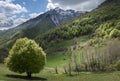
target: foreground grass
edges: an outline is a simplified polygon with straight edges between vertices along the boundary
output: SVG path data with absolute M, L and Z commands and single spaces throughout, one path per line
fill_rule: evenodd
M 63 72 L 58 73 L 60 74 L 55 74 L 55 72 L 53 71 L 48 70 L 44 70 L 42 71 L 38 74 L 33 74 L 34 79 L 33 77 L 32 80 L 33 81 L 120 81 L 120 72 L 116 71 L 117 72 L 106 72 L 102 73 L 104 72 L 92 73 L 80 73 L 79 75 L 75 76 L 70 76 L 63 74 Z M 27 79 L 25 76 L 27 75 L 23 74 L 19 75 L 19 74 L 14 73 L 8 70 L 4 65 L 0 65 L 0 81 L 30 81 L 30 79 Z
M 21 74 L 21 75 L 10 71 L 2 64 L 0 64 L 0 81 L 120 81 L 120 72 L 117 71 L 113 72 L 100 72 L 94 73 L 84 72 L 78 74 L 80 75 L 75 76 L 71 76 L 65 75 L 63 71 L 59 71 L 59 74 L 55 74 L 55 72 L 53 68 L 57 66 L 58 68 L 62 68 L 62 67 L 66 62 L 67 64 L 67 60 L 64 60 L 64 53 L 66 52 L 62 51 L 59 51 L 55 52 L 53 52 L 57 50 L 54 50 L 54 49 L 58 47 L 58 48 L 63 46 L 63 48 L 66 48 L 72 45 L 73 44 L 73 40 L 69 40 L 71 41 L 65 41 L 61 43 L 59 43 L 57 47 L 51 47 L 52 52 L 53 51 L 52 56 L 51 54 L 47 55 L 47 62 L 46 67 L 47 67 L 49 68 L 45 69 L 38 74 L 33 74 L 33 78 L 29 79 L 26 78 L 26 74 Z M 80 45 L 85 43 L 88 39 L 88 37 L 86 36 L 79 38 L 78 39 Z M 79 51 L 75 51 L 75 55 L 76 53 L 78 54 L 81 52 Z

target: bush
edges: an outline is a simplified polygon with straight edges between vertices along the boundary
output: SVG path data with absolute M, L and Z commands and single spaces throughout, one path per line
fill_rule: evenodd
M 110 33 L 110 38 L 119 38 L 120 36 L 120 30 L 116 29 L 113 29 Z
M 41 47 L 38 47 L 40 46 L 36 44 L 35 41 L 25 38 L 21 38 L 23 39 L 18 39 L 10 51 L 8 56 L 5 60 L 5 63 L 10 70 L 18 73 L 27 73 L 27 75 L 30 79 L 32 73 L 39 73 L 44 67 L 46 60 L 46 55 Z
M 119 72 L 120 70 L 120 61 L 119 59 L 116 63 L 116 68 Z
M 120 41 L 117 39 L 112 39 L 114 40 L 110 39 L 112 40 L 108 40 L 103 43 L 103 46 L 93 47 L 90 46 L 85 48 L 81 50 L 77 49 L 79 50 L 75 49 L 77 50 L 71 50 L 71 60 L 70 64 L 72 65 L 72 70 L 73 68 L 72 72 L 75 71 L 73 72 L 88 71 L 113 71 L 117 69 L 120 70 L 120 61 L 116 63 L 117 60 L 118 61 L 120 58 Z M 67 66 L 68 69 L 71 66 Z M 63 69 L 66 71 L 66 68 Z M 71 71 L 67 73 L 69 73 L 72 71 L 70 70 Z M 116 65 L 116 66 L 115 68 L 115 63 Z M 99 39 L 98 41 L 100 41 Z

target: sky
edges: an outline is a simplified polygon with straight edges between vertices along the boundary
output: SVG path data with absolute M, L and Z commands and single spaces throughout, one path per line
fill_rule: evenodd
M 32 18 L 34 18 L 43 13 L 51 9 L 53 9 L 57 7 L 60 7 L 62 9 L 66 9 L 64 10 L 71 9 L 78 11 L 90 11 L 98 7 L 101 3 L 105 1 L 106 0 L 0 0 L 0 30 L 8 29 L 11 28 L 15 27 L 20 24 Z

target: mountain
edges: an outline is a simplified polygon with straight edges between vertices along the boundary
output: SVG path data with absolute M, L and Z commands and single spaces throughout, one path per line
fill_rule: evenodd
M 9 36 L 9 39 L 0 41 L 1 46 L 2 46 L 5 48 L 9 48 L 14 44 L 15 40 L 22 37 L 26 37 L 34 39 L 37 43 L 44 48 L 44 49 L 49 50 L 51 47 L 56 46 L 61 42 L 65 41 L 66 40 L 70 40 L 76 37 L 80 37 L 84 35 L 88 35 L 88 36 L 93 38 L 92 43 L 99 42 L 97 41 L 103 40 L 103 41 L 108 38 L 120 38 L 120 0 L 106 0 L 105 2 L 98 6 L 99 7 L 95 9 L 90 12 L 88 12 L 79 16 L 77 14 L 80 12 L 76 12 L 76 18 L 71 20 L 71 21 L 65 23 L 65 22 L 68 16 L 69 19 L 69 15 L 70 13 L 75 11 L 69 10 L 67 10 L 65 11 L 57 8 L 53 10 L 51 10 L 41 15 L 36 18 L 30 20 L 24 23 L 13 29 L 10 29 L 4 32 L 0 33 L 2 36 L 1 40 L 2 39 L 4 35 L 4 38 L 8 38 L 6 37 Z M 59 49 L 58 47 L 55 47 L 54 50 Z M 71 18 L 73 18 L 74 15 L 72 14 Z M 63 45 L 59 45 L 63 47 L 64 47 L 64 43 Z M 68 12 L 67 15 L 65 15 L 67 11 Z M 39 20 L 39 22 L 35 22 L 38 20 Z M 35 25 L 38 23 L 39 23 L 39 25 Z M 68 18 L 67 22 L 69 20 Z M 64 22 L 61 21 L 64 20 Z M 54 14 L 56 15 L 51 15 Z M 60 13 L 57 13 L 58 12 Z
M 35 39 L 39 44 L 40 45 L 47 49 L 49 49 L 50 46 L 54 44 L 54 45 L 57 44 L 62 41 L 73 39 L 75 37 L 79 37 L 84 35 L 88 35 L 89 37 L 93 37 L 93 40 L 91 40 L 91 44 L 96 43 L 100 41 L 103 41 L 107 39 L 116 38 L 120 39 L 120 0 L 106 0 L 105 2 L 100 5 L 99 6 L 99 7 L 88 13 L 84 14 L 73 20 L 67 23 L 62 25 L 58 28 L 55 28 L 46 32 L 43 34 L 36 37 Z
M 36 38 L 36 36 L 40 35 L 45 32 L 49 30 L 49 29 L 53 29 L 58 26 L 71 20 L 76 17 L 77 17 L 82 14 L 86 12 L 75 11 L 73 10 L 63 10 L 57 7 L 58 8 L 52 9 L 42 14 L 35 18 L 29 20 L 17 26 L 17 27 L 2 31 L 0 29 L 0 60 L 7 56 L 9 48 L 11 48 L 11 47 L 15 42 L 18 38 L 27 37 L 32 39 Z M 8 26 L 10 24 L 3 23 L 3 24 Z
M 10 29 L 6 31 L 4 31 L 3 36 L 4 37 L 8 36 L 8 37 L 16 33 L 17 32 L 22 30 L 23 31 L 27 31 L 29 29 L 30 32 L 29 33 L 34 33 L 34 34 L 35 35 L 31 35 L 28 37 L 32 38 L 38 34 L 39 33 L 43 33 L 48 30 L 61 24 L 64 22 L 66 22 L 72 19 L 73 18 L 77 17 L 78 16 L 83 13 L 86 13 L 84 12 L 77 11 L 71 10 L 63 10 L 57 7 L 58 8 L 52 9 L 50 10 L 43 14 L 42 14 L 35 18 L 31 19 L 26 22 L 25 22 L 22 24 L 21 24 L 14 28 Z M 35 33 L 33 31 L 33 30 L 36 31 Z
M 18 27 L 13 28 L 3 31 L 0 32 L 0 44 L 5 44 L 6 41 L 8 45 L 9 42 L 7 42 L 12 40 L 12 42 L 19 38 L 23 37 L 27 37 L 33 39 L 38 35 L 43 33 L 49 30 L 50 29 L 55 27 L 63 23 L 67 22 L 76 17 L 77 17 L 82 14 L 86 12 L 75 11 L 73 10 L 63 10 L 57 7 L 58 8 L 52 9 L 50 10 L 45 13 L 42 14 L 35 18 L 29 20 L 17 26 Z
M 80 11 L 68 10 L 63 10 L 58 7 L 54 9 L 49 10 L 51 11 L 47 13 L 48 16 L 49 14 L 51 19 L 57 27 L 59 25 L 63 22 L 69 20 L 71 20 L 71 18 L 74 18 L 78 16 L 83 13 L 85 13 L 81 11 L 80 13 Z

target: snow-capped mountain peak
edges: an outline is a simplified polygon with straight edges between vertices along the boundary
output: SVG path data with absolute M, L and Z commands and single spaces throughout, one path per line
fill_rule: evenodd
M 65 21 L 69 20 L 78 16 L 83 13 L 85 12 L 83 12 L 77 11 L 69 9 L 70 10 L 64 10 L 58 7 L 54 8 L 56 9 L 52 9 L 46 13 L 49 14 L 51 19 L 55 24 L 56 25 L 58 25 Z

